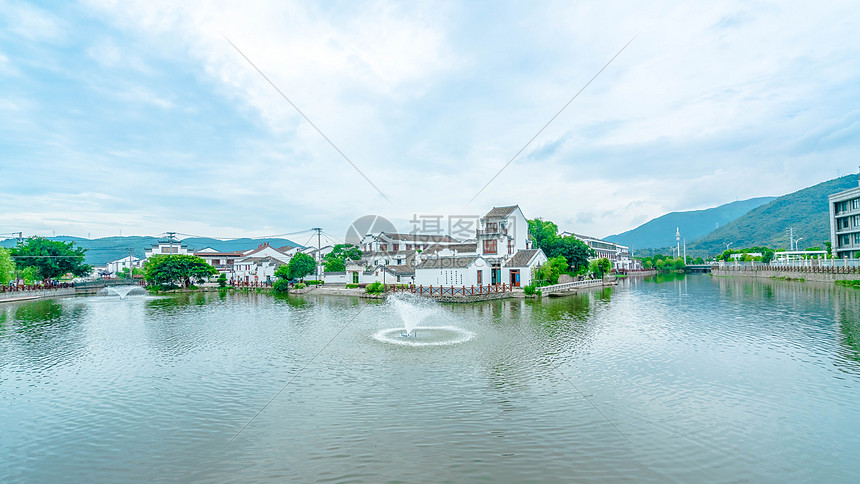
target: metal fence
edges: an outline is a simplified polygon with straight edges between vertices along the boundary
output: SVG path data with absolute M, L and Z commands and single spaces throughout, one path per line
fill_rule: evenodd
M 432 286 L 425 287 L 422 285 L 385 285 L 385 292 L 405 292 L 425 296 L 471 296 L 491 294 L 509 292 L 513 291 L 513 286 L 506 284 L 495 284 L 497 285 L 467 286 Z

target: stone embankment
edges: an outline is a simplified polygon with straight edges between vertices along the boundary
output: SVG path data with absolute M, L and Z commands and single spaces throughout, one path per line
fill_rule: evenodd
M 50 298 L 73 295 L 75 294 L 75 288 L 71 287 L 67 287 L 65 288 L 54 288 L 37 290 L 19 291 L 6 292 L 0 293 L 0 303 L 8 302 L 23 301 L 46 298 Z
M 801 280 L 816 282 L 833 282 L 841 280 L 860 280 L 860 273 L 851 271 L 846 272 L 830 270 L 820 270 L 823 268 L 770 268 L 766 267 L 758 268 L 719 268 L 713 267 L 712 272 L 713 276 L 726 277 L 751 277 L 772 279 Z

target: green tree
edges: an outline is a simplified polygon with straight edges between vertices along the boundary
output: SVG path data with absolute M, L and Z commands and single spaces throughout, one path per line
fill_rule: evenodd
M 226 275 L 225 273 L 221 273 L 218 278 L 217 281 L 220 288 L 225 288 L 227 282 Z
M 191 284 L 191 279 L 202 280 L 217 274 L 217 270 L 203 259 L 197 256 L 182 254 L 171 254 L 167 255 L 154 255 L 147 260 L 144 266 L 145 278 L 148 283 L 164 285 L 169 284 L 178 284 L 186 288 Z
M 30 266 L 23 268 L 20 272 L 20 277 L 25 284 L 33 284 L 38 278 L 38 269 L 34 266 Z
M 611 270 L 612 266 L 611 261 L 607 258 L 601 258 L 597 259 L 594 259 L 589 262 L 589 269 L 592 274 L 594 274 L 595 278 L 601 278 Z
M 535 243 L 535 247 L 543 249 L 549 258 L 549 256 L 547 252 L 548 248 L 552 245 L 557 237 L 558 229 L 557 225 L 549 221 L 544 221 L 539 218 L 532 220 L 528 220 L 529 230 L 529 234 L 531 238 Z
M 84 262 L 86 249 L 76 247 L 74 242 L 52 241 L 42 237 L 31 237 L 25 242 L 12 249 L 11 254 L 19 269 L 24 269 L 28 267 L 33 267 L 38 277 L 44 280 L 58 278 L 68 273 L 78 276 L 86 276 L 92 271 L 92 267 Z
M 567 272 L 568 268 L 568 262 L 563 256 L 558 256 L 547 260 L 540 268 L 537 274 L 540 281 L 545 284 L 557 284 L 560 275 Z
M 336 244 L 331 252 L 324 256 L 324 270 L 327 272 L 342 272 L 346 270 L 346 260 L 360 260 L 363 254 L 361 250 L 356 246 L 352 244 Z
M 348 259 L 353 260 L 360 260 L 363 254 L 357 245 L 349 244 L 338 244 L 333 247 L 332 251 L 324 256 L 324 259 L 329 260 L 337 259 L 344 260 Z
M 595 254 L 594 250 L 580 240 L 572 236 L 555 238 L 548 251 L 547 257 L 555 257 L 562 256 L 567 262 L 569 271 L 575 274 L 581 273 L 588 267 L 589 261 Z
M 346 270 L 345 264 L 344 260 L 336 258 L 332 259 L 328 259 L 326 256 L 326 260 L 324 263 L 324 268 L 325 272 L 342 272 Z
M 15 265 L 12 259 L 9 251 L 3 248 L 0 248 L 0 284 L 5 285 L 14 279 Z
M 316 273 L 316 264 L 314 259 L 309 255 L 302 253 L 296 253 L 291 259 L 289 263 L 289 279 L 298 279 L 302 280 L 305 276 Z

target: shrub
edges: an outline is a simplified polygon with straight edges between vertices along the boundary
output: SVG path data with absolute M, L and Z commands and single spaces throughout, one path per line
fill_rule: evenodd
M 324 284 L 324 281 L 322 280 L 308 280 L 304 281 L 305 286 L 306 285 L 319 285 Z
M 535 285 L 531 284 L 531 285 L 524 286 L 523 290 L 526 295 L 533 295 L 537 292 L 536 291 Z
M 299 282 L 301 283 L 296 283 L 294 287 L 296 289 L 302 289 L 306 287 L 308 285 L 304 283 Z
M 189 291 L 190 290 L 197 290 L 198 288 L 199 287 L 193 284 L 192 284 L 188 286 Z
M 219 287 L 223 288 L 226 287 L 226 274 L 222 273 L 223 274 L 220 274 L 217 280 Z
M 275 293 L 284 294 L 289 293 L 289 281 L 282 279 L 277 279 L 273 284 L 273 289 Z
M 359 284 L 349 283 L 351 284 L 346 284 L 345 288 L 346 287 L 348 289 L 358 288 L 359 286 Z
M 378 282 L 374 282 L 372 283 L 367 285 L 366 288 L 366 292 L 369 294 L 379 294 L 383 293 L 384 289 L 384 287 L 382 283 Z

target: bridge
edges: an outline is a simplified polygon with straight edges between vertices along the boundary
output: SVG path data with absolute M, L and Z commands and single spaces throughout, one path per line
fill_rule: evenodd
M 712 266 L 707 264 L 701 264 L 699 265 L 686 265 L 684 269 L 684 273 L 711 273 Z
M 592 287 L 600 287 L 604 286 L 604 281 L 601 279 L 594 279 L 592 280 L 588 280 L 576 281 L 545 286 L 542 286 L 538 288 L 543 296 L 561 296 L 574 291 L 578 289 Z M 615 285 L 614 280 L 611 284 Z

